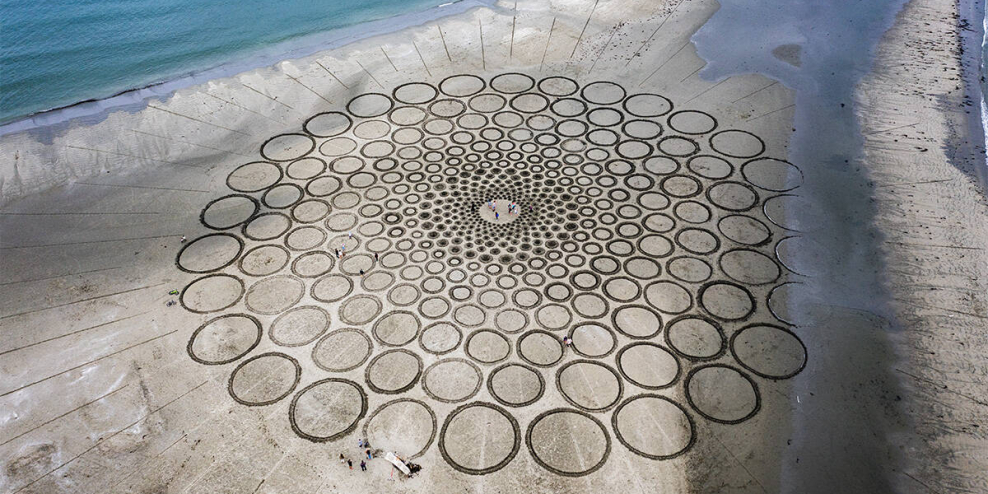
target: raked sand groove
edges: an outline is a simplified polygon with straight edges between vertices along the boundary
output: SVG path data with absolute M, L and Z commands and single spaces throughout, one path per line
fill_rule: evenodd
M 0 338 L 0 490 L 7 492 L 381 492 L 397 488 L 416 492 L 813 491 L 802 478 L 827 487 L 861 463 L 845 453 L 870 439 L 848 428 L 828 404 L 856 413 L 893 388 L 871 377 L 872 368 L 831 376 L 813 365 L 835 359 L 833 347 L 808 343 L 807 333 L 831 335 L 834 325 L 864 321 L 830 309 L 811 288 L 831 260 L 802 237 L 816 212 L 801 199 L 814 164 L 787 162 L 794 98 L 785 85 L 751 74 L 705 82 L 690 36 L 718 9 L 713 0 L 670 3 L 603 1 L 597 2 L 506 2 L 188 89 L 138 110 L 109 112 L 96 121 L 2 136 Z M 358 461 L 357 437 L 416 459 L 423 473 L 394 485 L 385 461 L 372 461 L 366 474 L 338 466 L 341 451 Z M 791 452 L 792 425 L 810 417 L 822 426 L 803 440 L 829 461 L 810 463 L 793 484 L 782 485 L 784 466 L 799 463 Z M 796 381 L 813 383 L 815 394 L 793 394 Z M 496 199 L 498 218 L 484 205 Z

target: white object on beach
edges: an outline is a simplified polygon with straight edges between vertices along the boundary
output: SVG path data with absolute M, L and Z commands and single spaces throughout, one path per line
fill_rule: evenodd
M 387 452 L 384 458 L 393 464 L 397 468 L 401 471 L 406 475 L 410 475 L 410 471 L 408 467 L 392 452 Z

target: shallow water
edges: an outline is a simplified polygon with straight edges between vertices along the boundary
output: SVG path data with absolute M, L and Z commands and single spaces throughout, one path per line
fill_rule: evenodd
M 101 99 L 123 91 L 173 79 L 248 57 L 287 54 L 298 48 L 318 44 L 320 33 L 364 22 L 427 9 L 444 2 L 440 0 L 287 0 L 276 2 L 257 0 L 228 1 L 217 0 L 50 0 L 43 2 L 28 0 L 4 0 L 0 5 L 3 27 L 0 32 L 0 122 L 7 122 L 29 114 L 90 99 Z

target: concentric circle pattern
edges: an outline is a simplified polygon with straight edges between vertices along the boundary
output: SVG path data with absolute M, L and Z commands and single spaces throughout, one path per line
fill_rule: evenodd
M 503 469 L 525 448 L 539 467 L 561 476 L 588 476 L 605 465 L 613 449 L 658 461 L 683 455 L 699 440 L 697 420 L 734 424 L 756 415 L 767 381 L 791 378 L 805 367 L 808 354 L 781 301 L 800 266 L 794 245 L 803 246 L 781 204 L 796 204 L 803 175 L 796 165 L 766 154 L 766 144 L 752 132 L 724 127 L 724 120 L 702 111 L 678 108 L 663 95 L 630 92 L 617 83 L 509 73 L 489 78 L 456 74 L 437 83 L 411 82 L 384 93 L 365 93 L 263 143 L 257 159 L 234 168 L 225 180 L 230 192 L 206 204 L 199 219 L 210 233 L 189 241 L 176 257 L 176 266 L 190 277 L 179 299 L 185 309 L 204 316 L 187 341 L 188 356 L 203 365 L 226 366 L 229 395 L 238 402 L 255 408 L 286 400 L 291 431 L 310 442 L 334 441 L 360 430 L 379 447 L 415 457 L 427 454 L 434 443 L 448 466 L 464 474 L 481 475 Z

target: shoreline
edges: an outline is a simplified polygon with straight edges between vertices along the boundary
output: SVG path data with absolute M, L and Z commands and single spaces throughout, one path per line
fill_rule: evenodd
M 232 77 L 246 72 L 312 56 L 369 38 L 388 34 L 466 12 L 476 8 L 493 8 L 497 0 L 454 0 L 445 2 L 424 10 L 371 20 L 336 29 L 305 35 L 298 38 L 255 50 L 215 66 L 176 75 L 171 78 L 119 91 L 104 97 L 95 97 L 31 113 L 0 123 L 0 137 L 7 135 L 41 128 L 63 126 L 77 119 L 89 119 L 91 124 L 101 121 L 99 117 L 110 111 L 129 108 L 140 110 L 152 99 L 166 99 L 177 91 L 216 80 Z
M 962 57 L 968 61 L 962 64 L 963 78 L 965 85 L 965 90 L 972 99 L 979 102 L 980 114 L 972 114 L 969 118 L 969 126 L 971 135 L 976 137 L 980 135 L 980 145 L 983 158 L 983 166 L 976 168 L 975 173 L 983 190 L 988 190 L 988 105 L 984 88 L 981 83 L 988 69 L 985 65 L 985 52 L 988 41 L 988 17 L 986 17 L 986 2 L 975 0 L 958 0 L 958 4 L 963 6 L 959 9 L 963 17 L 965 11 L 970 19 L 982 19 L 982 23 L 974 23 L 968 22 L 969 29 L 962 29 L 962 34 L 963 42 L 962 47 L 964 51 Z M 971 35 L 965 36 L 963 33 L 969 30 L 973 32 L 973 40 Z M 969 28 L 974 25 L 974 29 Z

